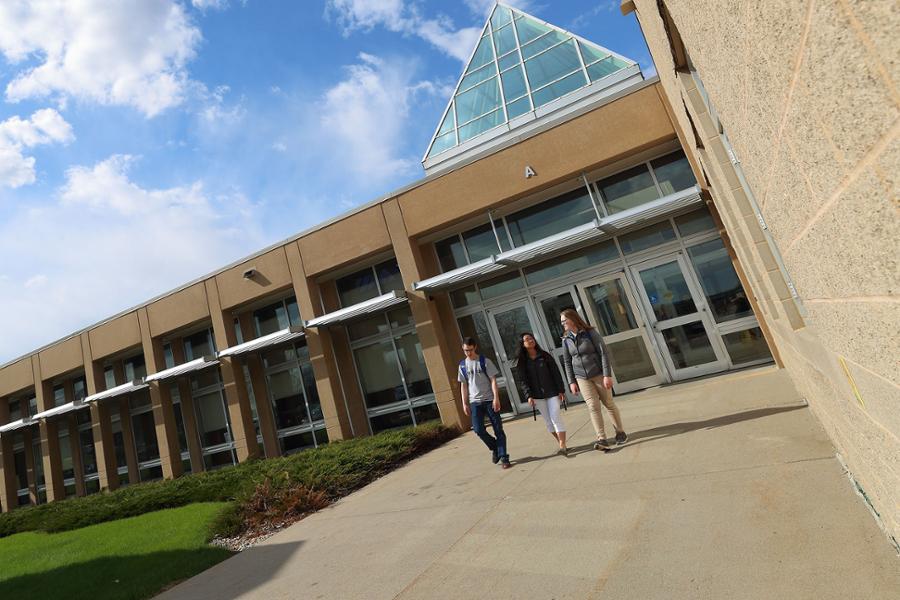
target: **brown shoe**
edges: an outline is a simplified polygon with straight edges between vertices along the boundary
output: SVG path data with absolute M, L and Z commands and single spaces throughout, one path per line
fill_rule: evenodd
M 593 448 L 596 450 L 600 450 L 606 452 L 610 452 L 611 448 L 607 441 L 604 439 L 599 439 L 594 443 Z
M 511 464 L 507 461 L 503 461 L 501 464 L 501 468 L 503 469 L 507 469 L 511 468 Z

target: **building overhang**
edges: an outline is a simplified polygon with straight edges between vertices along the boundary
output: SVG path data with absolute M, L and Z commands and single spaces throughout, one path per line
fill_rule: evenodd
M 498 273 L 507 269 L 506 265 L 497 262 L 495 255 L 490 257 L 415 283 L 412 285 L 415 291 L 434 292 L 464 285 L 478 280 L 488 275 Z
M 150 387 L 141 380 L 135 380 L 86 397 L 83 402 L 88 403 L 126 395 L 139 390 Z
M 481 280 L 488 276 L 566 253 L 611 237 L 626 230 L 647 224 L 657 219 L 703 203 L 699 186 L 695 185 L 659 199 L 570 229 L 501 253 L 418 282 L 413 283 L 413 290 L 427 292 L 437 292 L 459 287 Z
M 343 325 L 351 321 L 367 316 L 383 312 L 391 308 L 408 302 L 405 291 L 394 290 L 388 293 L 341 309 L 312 319 L 305 322 L 305 328 L 311 328 L 326 327 Z
M 36 414 L 32 418 L 34 421 L 43 420 L 54 417 L 85 408 L 89 408 L 89 405 L 84 403 L 84 401 L 73 401 Z
M 4 425 L 0 427 L 0 435 L 7 433 L 26 427 L 39 424 L 37 420 L 33 418 L 23 418 Z
M 219 364 L 219 362 L 214 355 L 209 356 L 204 356 L 162 371 L 148 375 L 144 379 L 144 383 L 149 383 L 153 381 L 160 381 L 177 377 L 213 366 Z
M 222 358 L 242 355 L 280 344 L 296 340 L 305 337 L 304 328 L 300 326 L 292 326 L 282 330 L 224 349 L 217 353 L 218 358 Z

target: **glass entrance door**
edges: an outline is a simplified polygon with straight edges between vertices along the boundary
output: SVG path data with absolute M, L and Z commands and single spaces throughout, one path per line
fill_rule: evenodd
M 654 349 L 624 273 L 603 276 L 577 285 L 585 302 L 588 320 L 600 333 L 609 350 L 615 392 L 623 393 L 665 383 L 665 372 L 660 366 Z
M 564 330 L 560 322 L 560 313 L 566 309 L 573 308 L 581 314 L 585 314 L 575 285 L 571 285 L 564 288 L 541 294 L 535 297 L 542 328 L 542 332 L 549 343 L 541 346 L 553 355 L 560 369 L 565 384 L 567 401 L 570 403 L 582 400 L 582 396 L 572 395 L 567 384 L 563 360 L 562 341 Z
M 703 296 L 687 274 L 683 257 L 680 253 L 674 256 L 667 256 L 633 266 L 631 270 L 650 319 L 651 328 L 656 336 L 673 379 L 678 380 L 725 370 L 729 363 L 716 335 L 712 334 L 714 326 Z
M 511 403 L 516 413 L 530 412 L 531 408 L 527 403 L 527 399 L 522 397 L 519 382 L 516 376 L 517 355 L 520 342 L 519 334 L 523 332 L 533 332 L 537 339 L 538 343 L 544 347 L 548 347 L 544 336 L 536 326 L 537 322 L 528 302 L 524 300 L 518 302 L 487 310 L 492 333 L 494 337 L 498 360 L 498 366 L 504 378 Z

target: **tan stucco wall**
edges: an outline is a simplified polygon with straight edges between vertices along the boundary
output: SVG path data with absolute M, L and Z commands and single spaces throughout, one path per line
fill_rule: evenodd
M 900 97 L 897 93 L 900 13 L 890 0 L 813 0 L 722 3 L 715 0 L 667 0 L 665 4 L 731 142 L 774 241 L 802 302 L 795 305 L 752 209 L 739 186 L 724 147 L 718 142 L 699 93 L 685 76 L 677 76 L 656 0 L 636 0 L 637 15 L 658 69 L 663 88 L 690 147 L 703 164 L 713 186 L 715 202 L 760 302 L 787 370 L 823 424 L 892 535 L 900 539 L 900 353 L 900 299 L 898 295 L 900 239 L 896 174 L 900 168 Z M 687 113 L 690 112 L 705 148 L 696 150 Z
M 7 366 L 0 370 L 0 397 L 18 392 L 34 385 L 33 373 L 31 361 L 30 357 L 20 360 Z
M 230 309 L 244 303 L 291 286 L 291 276 L 283 246 L 275 249 L 223 272 L 215 277 L 222 309 Z M 245 279 L 242 274 L 250 268 L 256 269 L 256 274 L 250 279 Z
M 645 88 L 469 165 L 454 171 L 400 195 L 399 201 L 409 235 L 415 237 L 531 193 L 537 188 L 549 187 L 579 174 L 674 137 L 675 133 L 654 85 Z M 525 166 L 531 166 L 537 175 L 532 178 L 525 178 Z
M 327 226 L 312 232 L 298 240 L 299 246 L 306 270 L 307 276 L 315 276 L 358 260 L 363 257 L 388 249 L 392 245 L 383 216 L 381 207 L 377 205 L 349 216 Z
M 160 336 L 209 317 L 210 314 L 204 282 L 200 282 L 180 291 L 160 299 L 147 307 L 150 334 L 154 337 Z
M 83 368 L 84 364 L 80 337 L 75 336 L 41 351 L 39 355 L 42 376 L 45 381 L 70 371 Z
M 141 334 L 138 319 L 136 312 L 132 312 L 103 324 L 89 331 L 90 347 L 95 361 L 141 344 Z

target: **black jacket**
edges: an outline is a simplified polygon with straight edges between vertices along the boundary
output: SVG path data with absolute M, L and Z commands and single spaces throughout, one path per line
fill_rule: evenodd
M 517 366 L 517 377 L 521 385 L 524 398 L 542 399 L 556 396 L 565 392 L 565 386 L 558 366 L 555 359 L 548 352 L 542 352 L 534 359 L 527 358 L 519 360 Z

